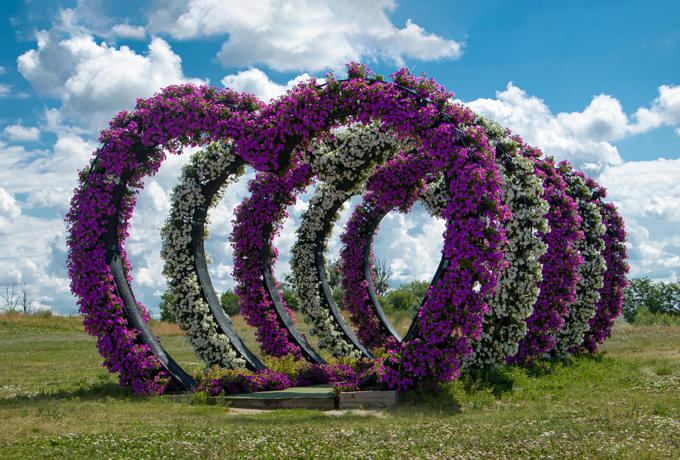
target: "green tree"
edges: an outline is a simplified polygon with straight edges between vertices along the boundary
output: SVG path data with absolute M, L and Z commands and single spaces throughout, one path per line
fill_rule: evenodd
M 341 258 L 337 258 L 326 262 L 326 270 L 328 278 L 328 283 L 331 290 L 333 291 L 341 285 Z
M 413 307 L 411 308 L 417 309 L 419 308 L 429 288 L 430 284 L 425 281 L 415 280 L 401 286 L 400 285 L 400 289 L 405 289 L 409 291 L 412 295 L 413 299 Z
M 283 299 L 288 307 L 289 308 L 294 311 L 299 311 L 299 300 L 296 293 L 293 290 L 287 283 L 280 285 L 279 289 L 281 293 Z
M 241 309 L 239 305 L 239 298 L 237 294 L 232 290 L 227 290 L 221 295 L 220 299 L 220 303 L 224 311 L 227 315 L 232 316 L 236 315 L 240 313 Z
M 411 292 L 407 289 L 398 288 L 389 292 L 386 296 L 392 308 L 396 310 L 409 310 L 413 307 L 414 303 L 414 298 Z
M 639 311 L 644 307 L 645 314 L 655 315 L 659 314 L 680 315 L 680 283 L 676 282 L 655 282 L 646 277 L 631 279 L 624 292 L 624 296 L 622 308 L 623 315 L 628 322 L 634 322 L 635 318 Z
M 176 320 L 170 311 L 169 305 L 176 305 L 177 301 L 176 297 L 171 294 L 170 291 L 166 291 L 161 297 L 161 302 L 159 303 L 160 315 L 160 320 L 168 322 L 176 322 Z

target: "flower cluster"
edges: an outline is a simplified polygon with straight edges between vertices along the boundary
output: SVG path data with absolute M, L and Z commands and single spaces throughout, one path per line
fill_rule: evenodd
M 162 242 L 161 255 L 165 262 L 163 272 L 168 280 L 168 291 L 175 302 L 168 302 L 168 311 L 175 319 L 180 328 L 186 332 L 185 338 L 193 347 L 198 357 L 209 366 L 216 365 L 227 368 L 245 367 L 245 362 L 233 347 L 228 338 L 218 325 L 206 301 L 197 276 L 194 258 L 192 256 L 192 232 L 195 224 L 204 222 L 195 222 L 197 209 L 207 209 L 215 205 L 228 184 L 237 180 L 244 172 L 243 161 L 232 153 L 232 145 L 211 144 L 204 150 L 197 152 L 183 169 L 179 184 L 174 188 L 171 198 L 172 204 L 169 217 L 161 230 Z
M 541 152 L 523 143 L 521 139 L 517 138 L 522 154 L 533 159 L 536 176 L 542 179 L 545 193 L 544 197 L 549 204 L 548 219 L 549 233 L 538 232 L 548 247 L 547 251 L 540 259 L 542 266 L 542 278 L 539 295 L 534 305 L 534 311 L 527 320 L 527 335 L 519 342 L 517 354 L 508 358 L 509 362 L 529 363 L 539 356 L 552 350 L 555 344 L 554 336 L 562 328 L 569 307 L 575 300 L 578 269 L 583 260 L 576 247 L 577 242 L 585 238 L 581 228 L 582 221 L 576 203 L 566 192 L 567 185 L 551 158 L 541 158 Z
M 230 394 L 249 393 L 261 391 L 281 390 L 286 388 L 328 384 L 339 387 L 340 392 L 347 388 L 358 389 L 360 380 L 368 374 L 374 371 L 375 365 L 369 361 L 360 360 L 349 363 L 317 364 L 303 362 L 290 369 L 275 370 L 267 369 L 256 372 L 252 372 L 240 370 L 227 370 L 216 368 L 207 369 L 199 378 L 199 388 L 214 396 Z
M 542 265 L 540 260 L 547 250 L 547 245 L 538 235 L 548 233 L 549 228 L 546 216 L 549 210 L 548 202 L 543 198 L 544 192 L 543 181 L 535 175 L 532 159 L 519 154 L 517 143 L 511 139 L 509 130 L 504 130 L 498 125 L 481 117 L 476 122 L 484 125 L 496 149 L 496 159 L 501 180 L 502 203 L 508 206 L 511 216 L 504 224 L 507 240 L 505 259 L 508 265 L 501 274 L 496 288 L 488 301 L 490 310 L 483 316 L 482 335 L 471 344 L 472 352 L 463 363 L 464 369 L 481 368 L 502 363 L 509 357 L 517 354 L 519 342 L 527 333 L 526 319 L 534 312 L 534 306 L 539 294 L 539 285 L 542 280 Z
M 483 316 L 482 333 L 478 339 L 471 339 L 472 352 L 463 362 L 464 367 L 479 367 L 502 362 L 517 352 L 517 342 L 526 334 L 526 319 L 533 311 L 533 305 L 538 295 L 538 284 L 541 279 L 541 265 L 538 260 L 546 251 L 546 244 L 536 235 L 537 230 L 547 234 L 547 222 L 544 216 L 548 210 L 548 204 L 543 198 L 543 183 L 535 174 L 532 161 L 516 152 L 518 145 L 508 136 L 510 132 L 482 117 L 477 117 L 473 123 L 477 130 L 479 126 L 484 128 L 491 144 L 497 151 L 497 163 L 501 180 L 502 202 L 510 209 L 511 217 L 503 224 L 508 240 L 505 250 L 505 256 L 508 266 L 500 276 L 497 286 L 489 300 L 489 311 Z M 343 238 L 346 243 L 344 254 L 349 259 L 344 269 L 345 277 L 343 282 L 347 287 L 359 285 L 362 290 L 371 287 L 370 280 L 364 279 L 359 255 L 370 247 L 367 243 L 377 227 L 377 222 L 387 210 L 375 206 L 365 201 L 356 211 Z M 440 174 L 423 189 L 418 189 L 408 180 L 399 192 L 403 193 L 404 202 L 391 204 L 404 207 L 410 206 L 415 192 L 431 215 L 440 217 L 449 200 L 446 191 L 446 184 Z M 380 306 L 367 302 L 349 303 L 351 310 L 356 312 L 352 317 L 360 331 L 364 331 L 364 338 L 378 345 L 390 331 L 393 337 L 386 340 L 401 340 L 382 321 L 383 317 L 379 314 Z M 345 296 L 349 300 L 356 300 L 362 292 L 354 288 Z M 462 142 L 470 141 L 476 130 L 467 138 L 468 127 L 462 127 Z M 349 258 L 349 247 L 353 247 L 357 257 Z M 350 233 L 362 244 L 354 245 Z M 383 193 L 383 189 L 376 188 L 376 194 Z M 376 196 L 372 195 L 369 201 L 375 201 Z M 380 328 L 372 327 L 380 323 Z M 366 257 L 361 262 L 366 263 Z
M 626 275 L 630 269 L 626 262 L 627 252 L 625 243 L 626 237 L 623 220 L 612 203 L 604 203 L 599 199 L 597 203 L 606 229 L 603 237 L 605 246 L 602 253 L 606 263 L 606 270 L 604 275 L 603 286 L 600 291 L 600 299 L 596 306 L 596 313 L 589 321 L 589 328 L 585 335 L 581 346 L 576 351 L 583 351 L 593 353 L 597 352 L 598 344 L 602 343 L 610 336 L 614 321 L 621 313 L 624 289 L 628 285 Z M 603 190 L 599 197 L 604 198 Z
M 556 356 L 562 358 L 568 357 L 573 349 L 579 346 L 590 326 L 589 322 L 595 314 L 600 297 L 600 291 L 603 286 L 603 280 L 606 269 L 606 262 L 602 253 L 605 248 L 605 243 L 602 237 L 606 231 L 592 189 L 586 185 L 586 178 L 580 173 L 574 171 L 568 162 L 561 162 L 558 167 L 558 171 L 564 179 L 567 185 L 567 193 L 575 200 L 582 220 L 583 239 L 576 242 L 576 246 L 584 262 L 578 268 L 579 279 L 576 286 L 576 300 L 571 304 L 563 326 L 555 337 L 555 346 L 552 352 Z

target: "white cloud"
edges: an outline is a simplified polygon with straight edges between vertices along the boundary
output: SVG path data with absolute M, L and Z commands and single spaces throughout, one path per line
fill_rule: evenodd
M 680 136 L 680 128 L 676 128 L 674 131 L 675 134 L 679 136 Z
M 417 202 L 409 214 L 403 214 L 393 211 L 386 216 L 380 224 L 380 228 L 374 239 L 374 252 L 378 258 L 387 262 L 393 273 L 391 279 L 394 286 L 414 280 L 430 281 L 434 275 L 440 259 L 445 227 L 444 220 L 430 217 L 422 205 Z
M 429 60 L 458 58 L 462 52 L 462 44 L 427 32 L 409 19 L 403 28 L 395 27 L 387 15 L 396 7 L 393 0 L 371 1 L 351 0 L 340 3 L 330 0 L 321 1 L 299 0 L 275 0 L 245 3 L 234 0 L 193 0 L 182 6 L 178 1 L 154 10 L 150 17 L 149 28 L 152 32 L 166 32 L 179 39 L 228 35 L 217 57 L 227 67 L 249 66 L 260 63 L 279 71 L 301 70 L 318 71 L 326 69 L 340 70 L 349 61 L 384 58 L 402 66 L 405 58 Z
M 629 162 L 616 166 L 609 167 L 604 170 L 598 181 L 608 189 L 608 199 L 615 203 L 625 221 L 630 247 L 629 251 L 631 268 L 631 276 L 647 276 L 658 279 L 668 278 L 670 274 L 680 275 L 680 237 L 677 233 L 677 229 L 680 225 L 680 183 L 676 180 L 680 173 L 680 159 L 674 160 L 659 159 L 652 161 Z
M 70 292 L 66 268 L 65 231 L 63 221 L 59 219 L 38 218 L 20 214 L 8 221 L 2 230 L 3 238 L 12 243 L 3 245 L 3 253 L 0 259 L 0 283 L 13 282 L 19 285 L 25 284 L 35 302 L 33 306 L 36 309 L 49 309 L 65 314 L 74 312 L 76 303 Z
M 20 73 L 29 81 L 36 91 L 58 98 L 62 101 L 61 112 L 94 130 L 102 129 L 117 112 L 124 109 L 133 109 L 137 97 L 148 97 L 166 85 L 185 82 L 202 83 L 198 80 L 189 80 L 183 76 L 180 57 L 172 51 L 168 43 L 158 37 L 151 40 L 146 55 L 139 55 L 125 45 L 117 48 L 102 42 L 98 44 L 91 35 L 78 35 L 65 39 L 60 39 L 58 30 L 38 32 L 37 48 L 20 55 L 17 61 Z
M 627 116 L 623 113 L 620 103 L 611 96 L 603 95 L 595 96 L 589 105 L 581 112 L 553 114 L 543 100 L 530 95 L 510 82 L 505 90 L 496 92 L 496 99 L 479 99 L 466 103 L 474 110 L 502 124 L 521 136 L 525 141 L 540 148 L 547 155 L 569 160 L 578 168 L 593 173 L 602 170 L 606 165 L 619 165 L 622 161 L 617 149 L 611 142 L 622 137 L 627 129 Z
M 9 94 L 11 87 L 11 86 L 4 84 L 0 83 L 0 98 L 3 97 L 7 96 Z
M 635 114 L 637 123 L 631 126 L 631 132 L 635 134 L 648 131 L 655 128 L 665 125 L 675 125 L 680 124 L 680 86 L 673 86 L 663 85 L 658 88 L 659 96 L 652 101 L 651 108 L 639 108 Z
M 142 26 L 132 26 L 128 24 L 115 24 L 112 29 L 113 34 L 121 38 L 142 39 L 146 38 L 146 29 Z
M 12 141 L 35 141 L 39 139 L 40 135 L 40 130 L 36 127 L 26 127 L 20 124 L 14 125 L 9 125 L 4 128 L 3 133 L 6 136 Z
M 307 80 L 311 77 L 306 73 L 301 75 L 290 81 L 285 85 L 280 85 L 270 80 L 264 72 L 256 68 L 252 68 L 233 75 L 227 75 L 221 81 L 225 88 L 230 88 L 236 91 L 249 93 L 254 95 L 263 101 L 267 102 L 278 97 L 299 83 Z M 318 79 L 319 83 L 323 83 L 324 79 Z
M 0 186 L 0 234 L 4 233 L 4 231 L 10 224 L 10 222 L 18 218 L 21 213 L 21 209 L 14 197 L 3 188 Z
M 86 165 L 97 145 L 96 143 L 87 141 L 73 133 L 65 132 L 59 134 L 54 146 L 51 150 L 27 150 L 22 146 L 8 145 L 0 141 L 0 155 L 3 159 L 4 166 L 0 172 L 0 181 L 5 189 L 14 194 L 27 194 L 23 205 L 28 208 L 41 207 L 53 207 L 60 211 L 65 211 L 68 207 L 74 186 L 76 185 L 77 171 Z

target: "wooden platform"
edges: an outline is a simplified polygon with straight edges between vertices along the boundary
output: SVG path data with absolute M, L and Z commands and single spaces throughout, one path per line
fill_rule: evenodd
M 382 409 L 398 403 L 398 393 L 394 391 L 371 391 L 349 392 L 340 393 L 336 398 L 331 385 L 316 385 L 308 387 L 296 387 L 278 391 L 272 391 L 222 396 L 220 400 L 228 403 L 230 407 L 239 408 L 266 409 L 290 409 L 299 408 L 323 410 L 344 409 Z
M 318 385 L 307 387 L 294 387 L 278 391 L 269 391 L 253 393 L 229 395 L 222 398 L 232 407 L 239 408 L 268 409 L 288 409 L 299 408 L 328 410 L 335 409 L 335 397 L 331 385 Z

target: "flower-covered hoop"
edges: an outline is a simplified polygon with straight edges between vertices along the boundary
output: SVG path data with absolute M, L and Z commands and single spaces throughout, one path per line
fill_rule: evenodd
M 78 300 L 86 331 L 98 337 L 97 345 L 110 371 L 120 373 L 120 384 L 130 384 L 137 393 L 163 392 L 170 382 L 172 388 L 193 388 L 197 383 L 165 351 L 148 326 L 148 316 L 144 307 L 136 302 L 131 287 L 130 268 L 123 245 L 127 236 L 127 228 L 136 199 L 135 194 L 142 186 L 142 178 L 157 171 L 164 157 L 163 147 L 171 152 L 179 152 L 181 145 L 198 145 L 213 140 L 240 136 L 252 122 L 251 113 L 262 105 L 256 99 L 230 91 L 189 86 L 172 86 L 148 100 L 138 100 L 135 113 L 121 112 L 100 135 L 101 145 L 89 167 L 79 173 L 79 184 L 75 191 L 67 217 L 69 255 L 68 266 L 71 279 L 71 288 Z M 242 157 L 262 168 L 278 166 L 277 160 L 285 162 L 285 155 L 278 156 L 254 147 L 239 152 Z
M 334 139 L 322 144 L 322 149 L 327 151 L 327 155 L 314 155 L 318 160 L 312 162 L 323 183 L 319 185 L 306 210 L 302 215 L 296 241 L 292 249 L 291 265 L 301 312 L 305 321 L 311 323 L 310 333 L 319 337 L 319 346 L 337 357 L 346 356 L 374 356 L 359 340 L 347 324 L 334 301 L 328 282 L 324 255 L 333 225 L 339 216 L 339 210 L 350 197 L 360 192 L 367 177 L 379 165 L 399 151 L 401 142 L 392 134 L 383 131 L 377 126 L 366 127 L 357 124 L 335 134 Z
M 547 222 L 544 216 L 548 210 L 547 202 L 542 198 L 543 188 L 542 181 L 534 175 L 533 162 L 517 153 L 517 145 L 509 136 L 509 132 L 482 117 L 477 117 L 469 136 L 475 135 L 479 127 L 483 127 L 496 151 L 502 190 L 502 202 L 511 210 L 511 217 L 504 224 L 508 240 L 505 257 L 510 266 L 501 274 L 493 296 L 489 298 L 489 311 L 484 315 L 481 336 L 477 339 L 471 338 L 472 353 L 464 360 L 465 367 L 481 367 L 502 362 L 517 351 L 517 343 L 526 333 L 526 319 L 533 311 L 533 305 L 538 295 L 538 284 L 541 278 L 541 265 L 538 259 L 546 252 L 546 245 L 534 232 L 547 232 Z M 378 188 L 355 212 L 342 238 L 347 246 L 357 242 L 364 243 L 355 250 L 345 249 L 343 253 L 347 258 L 344 267 L 348 279 L 343 281 L 346 286 L 355 286 L 358 280 L 368 293 L 362 299 L 353 294 L 346 295 L 346 300 L 359 301 L 358 305 L 351 303 L 347 308 L 358 313 L 351 317 L 357 321 L 357 327 L 365 333 L 367 340 L 377 345 L 383 340 L 402 340 L 385 316 L 378 300 L 371 277 L 370 254 L 370 243 L 380 221 L 391 207 L 405 207 L 409 205 L 409 198 L 401 199 L 397 193 L 397 201 L 376 205 L 382 190 Z M 438 174 L 437 180 L 430 182 L 426 189 L 417 192 L 417 198 L 423 202 L 431 216 L 439 217 L 448 202 L 445 183 Z M 447 268 L 447 261 L 442 257 L 431 284 L 436 284 Z M 416 337 L 417 326 L 416 316 L 404 338 L 410 340 Z M 362 271 L 355 266 L 358 259 L 349 255 L 363 252 Z M 408 198 L 415 189 L 404 184 L 401 196 Z M 346 234 L 354 234 L 356 239 L 352 241 Z M 359 274 L 363 274 L 363 280 L 354 279 Z M 421 308 L 427 300 L 427 295 L 423 300 Z M 365 310 L 362 304 L 372 308 Z M 372 327 L 377 322 L 380 328 Z M 371 212 L 378 209 L 382 212 Z
M 558 166 L 557 170 L 563 177 L 567 185 L 567 193 L 574 199 L 582 220 L 583 239 L 576 242 L 575 246 L 583 259 L 583 263 L 578 267 L 578 281 L 576 285 L 576 296 L 574 302 L 568 306 L 569 310 L 562 328 L 555 336 L 555 345 L 552 353 L 559 358 L 565 358 L 571 355 L 572 350 L 580 346 L 590 326 L 589 322 L 595 316 L 600 298 L 600 291 L 604 284 L 604 274 L 606 270 L 606 262 L 602 253 L 606 247 L 603 237 L 606 230 L 597 202 L 597 198 L 590 187 L 586 183 L 586 178 L 582 173 L 573 170 L 569 162 L 561 162 Z
M 296 192 L 307 184 L 313 171 L 303 163 L 298 170 L 291 169 L 287 176 L 279 178 L 270 174 L 261 174 L 249 185 L 251 194 L 236 210 L 237 221 L 230 239 L 234 245 L 235 263 L 234 275 L 238 283 L 236 291 L 242 299 L 241 307 L 246 309 L 246 315 L 261 321 L 257 328 L 265 332 L 258 334 L 264 351 L 275 356 L 299 353 L 297 345 L 289 337 L 287 328 L 280 326 L 281 311 L 284 306 L 280 294 L 275 290 L 276 281 L 271 274 L 271 265 L 277 253 L 270 243 L 285 214 L 285 206 L 292 204 Z M 423 123 L 411 120 L 408 129 L 382 121 L 384 126 L 404 136 L 423 142 L 422 151 L 432 151 L 431 159 L 442 170 L 450 171 L 459 168 L 461 172 L 451 182 L 476 198 L 464 204 L 465 215 L 480 213 L 485 216 L 463 229 L 450 228 L 447 235 L 451 242 L 448 250 L 454 252 L 460 247 L 472 254 L 462 272 L 470 270 L 484 291 L 495 281 L 495 264 L 503 263 L 500 253 L 483 262 L 491 254 L 496 254 L 498 245 L 503 240 L 502 231 L 486 228 L 486 222 L 496 222 L 501 210 L 498 200 L 497 174 L 489 156 L 480 149 L 467 151 L 463 149 L 448 152 L 460 134 L 453 123 L 460 125 L 469 115 L 464 111 L 447 106 L 444 97 L 438 96 L 441 101 L 436 112 L 425 111 L 426 117 L 433 117 L 425 124 L 432 126 L 438 134 L 433 140 L 412 129 Z M 449 321 L 437 322 L 426 327 L 444 328 L 431 336 L 429 344 L 421 340 L 404 344 L 404 349 L 418 361 L 414 363 L 404 363 L 403 352 L 393 352 L 380 378 L 382 382 L 394 388 L 405 388 L 425 379 L 440 381 L 449 379 L 453 375 L 455 363 L 451 362 L 451 345 L 446 344 L 451 332 Z M 409 78 L 405 80 L 397 73 L 395 78 L 401 87 L 410 87 L 408 95 L 424 88 L 433 89 L 431 81 Z M 465 236 L 482 221 L 488 239 L 480 246 L 476 237 L 468 241 Z M 457 292 L 469 292 L 469 301 L 466 306 L 476 305 L 479 292 L 466 285 Z M 442 290 L 464 281 L 452 277 L 442 284 Z M 440 297 L 435 304 L 441 309 L 446 301 Z M 450 211 L 451 215 L 459 212 L 456 205 Z M 469 177 L 470 183 L 460 179 Z M 446 139 L 450 142 L 444 145 L 442 139 Z M 394 88 L 400 93 L 403 88 Z
M 234 154 L 231 144 L 213 144 L 193 155 L 189 164 L 183 168 L 179 184 L 173 189 L 170 214 L 161 231 L 162 241 L 161 257 L 165 260 L 163 271 L 168 280 L 168 291 L 174 300 L 168 303 L 168 310 L 182 330 L 186 331 L 186 337 L 198 356 L 208 366 L 217 365 L 224 368 L 240 368 L 247 367 L 254 370 L 260 370 L 266 367 L 247 347 L 233 328 L 231 319 L 226 316 L 217 297 L 209 275 L 204 247 L 205 227 L 209 208 L 215 206 L 229 183 L 236 181 L 244 173 L 244 161 Z
M 602 254 L 606 262 L 606 270 L 604 274 L 603 285 L 600 291 L 600 298 L 596 306 L 596 313 L 589 321 L 589 327 L 580 346 L 571 351 L 575 353 L 580 352 L 596 353 L 599 345 L 610 336 L 614 321 L 621 313 L 624 290 L 628 283 L 626 278 L 629 268 L 627 263 L 626 234 L 623 220 L 612 203 L 605 203 L 606 191 L 595 183 L 592 179 L 588 178 L 585 183 L 593 192 L 593 198 L 598 207 L 604 225 L 606 229 L 603 238 L 605 245 Z
M 549 233 L 539 233 L 548 247 L 547 251 L 540 259 L 542 266 L 542 278 L 539 295 L 534 305 L 534 310 L 527 320 L 527 333 L 519 343 L 517 354 L 508 357 L 508 362 L 529 364 L 543 354 L 552 350 L 555 343 L 554 337 L 562 327 L 570 305 L 575 300 L 578 269 L 583 260 L 575 245 L 585 237 L 581 229 L 582 221 L 576 204 L 567 192 L 567 184 L 557 170 L 552 158 L 541 158 L 542 154 L 539 150 L 524 144 L 519 137 L 515 136 L 522 154 L 533 159 L 535 174 L 542 179 L 545 193 L 544 197 L 549 205 L 548 219 Z

